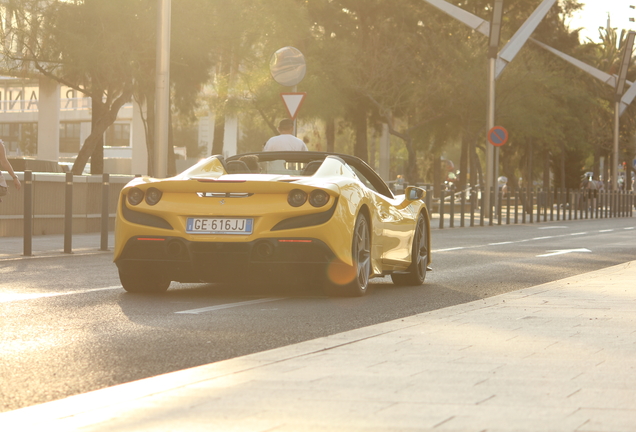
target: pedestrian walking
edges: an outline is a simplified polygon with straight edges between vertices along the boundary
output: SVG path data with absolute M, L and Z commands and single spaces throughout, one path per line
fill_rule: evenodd
M 17 190 L 19 191 L 21 187 L 21 184 L 10 163 L 7 158 L 5 149 L 4 144 L 2 140 L 0 140 L 0 167 L 4 168 L 11 176 L 13 179 L 13 183 Z M 7 195 L 8 191 L 8 186 L 4 177 L 0 169 L 0 202 L 3 202 L 1 197 Z

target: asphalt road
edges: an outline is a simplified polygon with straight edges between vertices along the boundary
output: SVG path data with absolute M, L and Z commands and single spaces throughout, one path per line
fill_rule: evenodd
M 0 411 L 7 411 L 142 378 L 278 347 L 503 293 L 630 261 L 636 258 L 636 218 L 575 221 L 493 227 L 433 230 L 433 269 L 423 287 L 394 287 L 389 278 L 374 279 L 371 292 L 363 298 L 329 298 L 306 286 L 271 287 L 173 283 L 169 291 L 161 295 L 127 294 L 121 287 L 110 255 L 60 256 L 0 261 Z

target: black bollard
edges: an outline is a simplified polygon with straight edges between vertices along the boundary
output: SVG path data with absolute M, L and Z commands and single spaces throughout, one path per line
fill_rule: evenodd
M 26 170 L 24 173 L 24 206 L 23 229 L 23 256 L 32 256 L 33 213 L 33 184 L 32 177 L 33 179 L 32 171 Z
M 67 172 L 65 180 L 65 195 L 64 238 L 64 253 L 72 254 L 72 230 L 73 208 L 73 172 Z
M 102 203 L 101 226 L 101 238 L 100 251 L 108 251 L 108 242 L 109 220 L 109 174 L 104 172 L 102 182 Z

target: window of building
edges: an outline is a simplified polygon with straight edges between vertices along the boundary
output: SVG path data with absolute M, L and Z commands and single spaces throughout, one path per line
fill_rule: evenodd
M 119 123 L 115 123 L 108 128 L 105 135 L 105 140 L 104 145 L 111 147 L 130 147 L 130 124 Z
M 80 137 L 81 123 L 60 123 L 59 144 L 59 149 L 60 153 L 78 153 L 80 149 Z
M 35 155 L 37 152 L 37 123 L 0 123 L 0 137 L 3 141 L 7 152 L 11 155 Z

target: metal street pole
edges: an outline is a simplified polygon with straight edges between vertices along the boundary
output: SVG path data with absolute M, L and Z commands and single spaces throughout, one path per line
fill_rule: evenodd
M 620 108 L 620 99 L 615 101 L 614 118 L 613 148 L 613 150 L 611 161 L 611 180 L 612 184 L 611 186 L 611 190 L 618 190 L 618 168 L 619 146 L 619 138 L 620 116 L 619 112 Z
M 484 189 L 481 193 L 485 193 L 484 205 L 486 210 L 485 217 L 489 217 L 491 208 L 490 197 L 490 191 L 494 184 L 493 179 L 494 173 L 493 168 L 494 160 L 494 146 L 487 142 L 486 145 L 486 175 Z M 489 61 L 488 101 L 487 131 L 490 131 L 495 125 L 495 79 L 496 57 L 491 57 Z
M 492 19 L 490 25 L 488 54 L 489 62 L 488 103 L 487 131 L 490 131 L 495 125 L 495 93 L 496 65 L 503 11 L 503 0 L 495 0 L 493 10 Z M 485 193 L 484 206 L 485 204 L 486 214 L 490 219 L 490 223 L 492 224 L 490 196 L 490 191 L 494 184 L 493 179 L 494 172 L 493 167 L 496 167 L 498 161 L 493 161 L 493 157 L 495 152 L 493 146 L 486 142 L 486 177 L 483 193 Z M 495 192 L 495 204 L 498 195 Z
M 618 190 L 618 176 L 619 154 L 619 129 L 620 109 L 621 99 L 623 95 L 628 68 L 632 57 L 632 51 L 636 32 L 630 31 L 625 40 L 625 44 L 617 81 L 616 85 L 615 100 L 614 133 L 613 152 L 611 172 L 612 176 L 612 190 Z
M 170 115 L 169 117 L 170 103 L 170 39 L 171 17 L 171 0 L 158 0 L 157 43 L 155 102 L 155 146 L 154 177 L 161 178 L 167 177 L 168 165 L 169 127 Z

